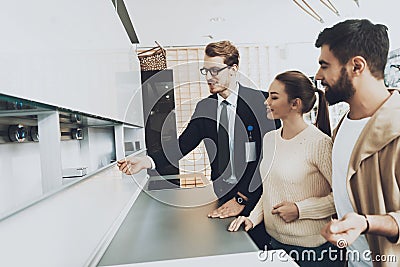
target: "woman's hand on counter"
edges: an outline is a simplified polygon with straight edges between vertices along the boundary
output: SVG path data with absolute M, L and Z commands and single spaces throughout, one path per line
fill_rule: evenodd
M 118 168 L 119 166 L 119 170 L 128 175 L 135 174 L 144 169 L 148 169 L 152 167 L 151 161 L 150 161 L 148 157 L 133 157 L 129 160 L 125 160 L 127 159 L 119 160 L 117 163 Z
M 253 228 L 253 224 L 249 218 L 244 216 L 239 216 L 239 217 L 232 221 L 228 228 L 228 231 L 238 231 L 238 230 L 243 223 L 244 223 L 245 231 L 248 231 Z

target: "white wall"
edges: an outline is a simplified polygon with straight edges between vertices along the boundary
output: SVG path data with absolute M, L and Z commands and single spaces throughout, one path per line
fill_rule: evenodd
M 315 48 L 312 43 L 291 43 L 283 45 L 275 46 L 271 46 L 269 50 L 269 58 L 271 74 L 272 79 L 278 74 L 285 71 L 290 70 L 300 70 L 308 76 L 314 76 L 317 71 L 319 66 L 318 61 L 319 53 L 319 49 Z

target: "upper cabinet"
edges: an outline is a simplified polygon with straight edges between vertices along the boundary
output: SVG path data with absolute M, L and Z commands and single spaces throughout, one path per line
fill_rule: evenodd
M 0 43 L 0 93 L 14 96 L 68 109 L 141 126 L 143 126 L 143 118 L 134 112 L 141 109 L 141 96 L 140 69 L 135 50 L 132 44 L 132 38 L 128 35 L 115 7 L 111 0 L 87 0 L 83 1 L 73 0 L 61 0 L 57 1 L 47 0 L 29 1 L 25 0 L 17 2 L 10 1 L 4 2 L 0 11 L 0 31 L 3 37 Z
M 0 44 L 0 158 L 0 196 L 0 217 L 15 211 L 66 187 L 70 176 L 85 174 L 89 175 L 109 166 L 115 161 L 133 153 L 144 153 L 145 149 L 140 65 L 133 44 L 137 38 L 122 0 L 115 1 L 109 0 L 41 0 L 33 1 L 23 0 L 18 2 L 4 2 L 0 11 L 0 30 L 2 37 Z M 79 121 L 75 120 L 77 115 L 81 117 Z

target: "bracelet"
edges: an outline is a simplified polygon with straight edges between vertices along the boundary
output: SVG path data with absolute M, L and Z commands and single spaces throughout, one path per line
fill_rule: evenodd
M 364 216 L 365 220 L 367 225 L 365 230 L 360 233 L 362 234 L 366 234 L 368 231 L 370 226 L 369 223 L 367 216 L 365 214 L 361 214 L 359 215 Z

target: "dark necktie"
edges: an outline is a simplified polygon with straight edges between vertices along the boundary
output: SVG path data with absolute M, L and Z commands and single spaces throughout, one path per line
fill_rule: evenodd
M 222 174 L 224 180 L 229 178 L 232 175 L 230 161 L 229 136 L 228 134 L 229 130 L 229 123 L 227 113 L 227 106 L 230 104 L 225 100 L 221 102 L 222 107 L 219 120 L 218 131 L 218 149 L 217 153 L 218 157 L 218 170 L 220 177 Z

